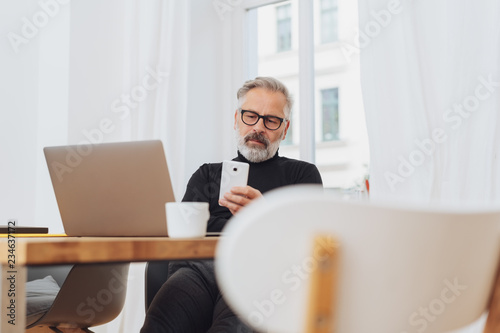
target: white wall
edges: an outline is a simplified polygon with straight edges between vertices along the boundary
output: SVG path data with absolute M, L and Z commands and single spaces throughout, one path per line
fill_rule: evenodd
M 6 224 L 8 218 L 17 218 L 20 225 L 50 226 L 50 232 L 62 232 L 60 219 L 42 152 L 42 147 L 66 140 L 67 134 L 67 68 L 68 54 L 67 50 L 69 13 L 68 6 L 61 6 L 53 9 L 53 17 L 47 16 L 47 22 L 41 21 L 41 26 L 26 42 L 13 47 L 6 35 L 11 32 L 21 36 L 25 18 L 33 23 L 33 16 L 42 11 L 37 1 L 3 1 L 0 6 L 1 35 L 5 37 L 0 39 L 0 86 L 2 105 L 0 112 L 0 182 L 2 190 L 0 194 L 0 224 Z
M 0 38 L 0 70 L 2 74 L 0 82 L 0 90 L 2 105 L 0 112 L 0 168 L 1 172 L 0 215 L 0 224 L 7 224 L 7 218 L 17 218 L 20 223 L 32 223 L 34 216 L 34 210 L 29 208 L 34 206 L 35 194 L 33 185 L 36 175 L 35 170 L 31 167 L 35 162 L 36 127 L 37 123 L 36 114 L 29 110 L 36 110 L 37 82 L 36 78 L 38 74 L 35 70 L 38 59 L 38 41 L 34 40 L 20 53 L 16 54 L 10 44 L 7 38 Z M 30 12 L 36 7 L 33 0 L 30 4 L 15 3 L 10 7 L 10 11 L 0 10 L 0 17 L 2 36 L 6 35 L 10 30 L 19 33 L 21 23 L 18 18 Z

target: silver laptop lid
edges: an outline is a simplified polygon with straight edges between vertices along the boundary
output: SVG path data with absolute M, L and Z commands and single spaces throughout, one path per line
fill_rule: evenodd
M 43 148 L 56 197 L 65 232 L 69 236 L 167 236 L 165 203 L 175 201 L 163 148 L 162 141 L 129 142 L 65 146 Z

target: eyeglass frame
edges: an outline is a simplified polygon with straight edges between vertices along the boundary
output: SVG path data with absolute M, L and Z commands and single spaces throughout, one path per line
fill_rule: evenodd
M 261 118 L 263 119 L 263 123 L 266 129 L 267 129 L 271 131 L 275 131 L 279 129 L 283 123 L 283 122 L 288 121 L 288 119 L 275 116 L 263 116 L 254 111 L 248 110 L 243 110 L 241 107 L 237 110 L 240 112 L 241 116 L 241 120 L 245 125 L 249 126 L 253 126 L 257 124 Z M 243 119 L 244 112 L 248 112 L 256 115 L 257 116 L 257 120 L 255 123 L 251 124 L 246 123 Z M 269 118 L 274 118 L 279 119 L 280 123 L 278 127 L 274 129 L 269 128 L 266 124 L 266 119 L 268 119 Z

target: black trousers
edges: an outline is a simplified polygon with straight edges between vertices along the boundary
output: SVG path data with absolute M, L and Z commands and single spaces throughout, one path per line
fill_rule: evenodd
M 171 262 L 169 268 L 169 277 L 154 298 L 146 314 L 146 318 L 141 333 L 230 333 L 249 333 L 254 332 L 242 322 L 238 318 L 227 305 L 222 296 L 215 280 L 214 265 L 212 260 L 205 261 Z

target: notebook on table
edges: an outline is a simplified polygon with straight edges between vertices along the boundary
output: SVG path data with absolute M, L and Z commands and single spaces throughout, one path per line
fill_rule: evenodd
M 175 201 L 162 142 L 158 140 L 144 141 L 49 147 L 43 148 L 65 232 L 68 236 L 167 236 L 165 203 Z
M 26 226 L 15 226 L 15 227 L 4 225 L 0 225 L 0 234 L 48 234 L 48 227 Z

